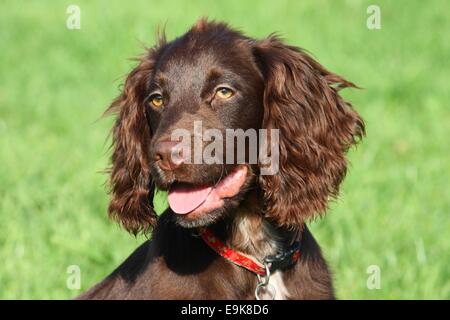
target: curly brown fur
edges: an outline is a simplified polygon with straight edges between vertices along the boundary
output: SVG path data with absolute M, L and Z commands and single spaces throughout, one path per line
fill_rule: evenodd
M 259 258 L 275 253 L 288 244 L 301 232 L 301 258 L 297 264 L 274 275 L 279 287 L 277 299 L 333 299 L 334 293 L 330 274 L 319 247 L 305 225 L 307 219 L 323 214 L 327 208 L 329 200 L 336 197 L 347 169 L 346 151 L 364 135 L 364 122 L 352 107 L 339 94 L 339 89 L 357 86 L 327 70 L 303 50 L 285 44 L 275 35 L 262 40 L 251 39 L 221 23 L 200 20 L 184 35 L 170 42 L 163 40 L 143 56 L 127 78 L 122 92 L 108 110 L 118 114 L 113 130 L 113 148 L 111 174 L 111 200 L 108 213 L 127 230 L 135 234 L 152 232 L 152 239 L 141 246 L 115 272 L 79 298 L 100 298 L 199 299 L 253 299 L 256 277 L 248 271 L 229 263 L 214 252 L 196 235 L 195 227 L 208 226 L 226 243 L 236 249 Z M 222 207 L 197 215 L 175 213 L 170 207 L 158 220 L 152 207 L 154 186 L 166 190 L 177 184 L 199 187 L 218 184 L 232 172 L 243 169 L 242 164 L 190 164 L 165 158 L 169 146 L 171 151 L 178 150 L 168 142 L 174 129 L 181 128 L 192 131 L 193 121 L 203 121 L 205 129 L 214 128 L 224 133 L 226 129 L 279 129 L 279 173 L 272 175 L 260 175 L 262 165 L 246 163 L 246 177 L 237 194 L 224 199 Z M 231 85 L 236 92 L 232 99 L 215 99 L 214 88 L 223 83 Z M 149 107 L 149 100 L 156 89 L 163 98 L 164 107 Z

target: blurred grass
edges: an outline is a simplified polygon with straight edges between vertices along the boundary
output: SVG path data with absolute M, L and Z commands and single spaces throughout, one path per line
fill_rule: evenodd
M 255 37 L 263 37 L 278 30 L 291 43 L 305 48 L 327 67 L 365 88 L 345 93 L 366 120 L 368 135 L 361 145 L 350 153 L 351 168 L 342 189 L 342 197 L 335 203 L 326 218 L 310 224 L 333 270 L 338 297 L 350 299 L 450 299 L 449 253 L 450 249 L 449 226 L 450 194 L 447 189 L 450 173 L 449 143 L 450 129 L 449 89 L 448 85 L 450 46 L 446 33 L 450 28 L 450 3 L 446 1 L 264 1 L 236 1 L 216 2 L 204 1 L 166 2 L 134 1 L 9 1 L 2 1 L 0 18 L 0 298 L 71 298 L 81 291 L 66 289 L 67 266 L 78 265 L 82 272 L 82 290 L 103 278 L 143 240 L 128 235 L 106 218 L 107 199 L 104 184 L 106 176 L 100 172 L 107 166 L 109 142 L 106 138 L 113 119 L 100 119 L 103 111 L 118 91 L 117 87 L 134 62 L 126 59 L 142 52 L 142 47 L 153 43 L 156 26 L 166 24 L 168 38 L 181 34 L 201 15 L 223 20 Z M 366 9 L 369 4 L 379 4 L 382 15 L 382 30 L 366 29 Z M 81 9 L 81 30 L 68 30 L 65 26 L 68 4 L 78 4 Z M 366 268 L 377 264 L 381 270 L 381 290 L 368 290 Z

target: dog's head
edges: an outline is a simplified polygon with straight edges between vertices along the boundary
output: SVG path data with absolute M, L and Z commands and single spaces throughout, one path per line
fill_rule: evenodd
M 222 24 L 201 20 L 182 37 L 168 43 L 163 40 L 143 56 L 135 69 L 128 75 L 122 92 L 109 108 L 119 113 L 113 132 L 113 149 L 111 176 L 112 196 L 109 211 L 128 230 L 134 233 L 148 230 L 157 222 L 152 207 L 153 186 L 169 191 L 169 203 L 180 225 L 190 227 L 210 224 L 236 208 L 250 189 L 255 189 L 260 197 L 263 214 L 281 225 L 301 226 L 307 218 L 325 212 L 329 198 L 337 195 L 339 186 L 346 172 L 345 152 L 364 132 L 364 123 L 352 107 L 339 96 L 338 91 L 353 84 L 328 71 L 300 49 L 283 44 L 276 36 L 259 41 L 248 38 Z M 267 165 L 260 157 L 262 150 L 274 162 L 277 169 L 263 173 Z

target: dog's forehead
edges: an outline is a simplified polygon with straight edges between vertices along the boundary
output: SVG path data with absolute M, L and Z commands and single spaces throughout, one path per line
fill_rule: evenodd
M 178 83 L 197 83 L 204 82 L 211 70 L 221 70 L 224 72 L 239 74 L 251 68 L 251 57 L 249 53 L 251 50 L 242 41 L 242 39 L 232 38 L 226 42 L 221 39 L 212 38 L 208 39 L 184 36 L 168 44 L 164 49 L 158 60 L 157 67 L 155 71 L 155 79 L 159 76 L 165 78 L 168 82 L 175 81 Z
M 210 51 L 199 51 L 195 52 L 185 52 L 183 55 L 178 52 L 173 52 L 168 54 L 159 66 L 157 73 L 168 81 L 172 81 L 180 83 L 196 82 L 200 82 L 204 81 L 206 75 L 211 68 L 219 67 L 221 64 L 217 56 Z

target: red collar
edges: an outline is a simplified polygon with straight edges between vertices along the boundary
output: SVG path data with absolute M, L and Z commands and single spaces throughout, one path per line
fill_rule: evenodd
M 217 253 L 229 261 L 254 273 L 263 276 L 267 274 L 266 268 L 268 268 L 272 271 L 294 263 L 300 258 L 300 241 L 295 242 L 291 249 L 276 256 L 270 256 L 265 258 L 265 263 L 262 263 L 257 259 L 245 254 L 232 249 L 224 244 L 221 240 L 214 235 L 210 229 L 206 228 L 200 228 L 199 233 L 203 240 Z

